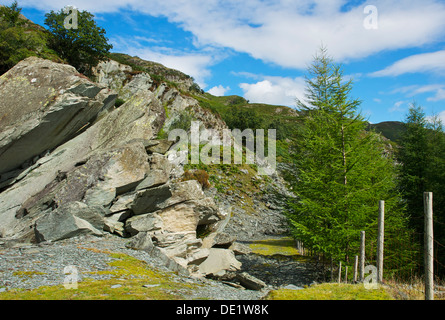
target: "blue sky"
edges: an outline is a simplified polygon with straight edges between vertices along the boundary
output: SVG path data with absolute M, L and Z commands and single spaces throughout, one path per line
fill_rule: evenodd
M 353 97 L 362 100 L 362 113 L 373 123 L 385 121 L 402 121 L 405 117 L 409 104 L 415 101 L 424 108 L 427 115 L 438 114 L 445 122 L 445 0 L 406 0 L 402 1 L 386 0 L 367 1 L 275 0 L 174 0 L 150 1 L 128 0 L 71 0 L 65 3 L 53 0 L 29 1 L 18 1 L 23 13 L 34 22 L 43 25 L 44 13 L 53 10 L 59 10 L 66 5 L 72 5 L 95 14 L 97 23 L 106 29 L 108 38 L 114 47 L 112 51 L 125 53 L 161 63 L 191 75 L 204 90 L 216 95 L 240 95 L 252 102 L 260 102 L 279 105 L 295 106 L 295 97 L 304 98 L 304 74 L 318 48 L 323 44 L 335 61 L 343 65 L 345 77 L 354 79 Z

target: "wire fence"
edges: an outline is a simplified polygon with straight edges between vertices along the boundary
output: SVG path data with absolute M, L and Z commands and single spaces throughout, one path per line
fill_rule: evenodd
M 376 275 L 378 282 L 394 284 L 399 287 L 406 285 L 412 291 L 416 291 L 413 296 L 422 297 L 428 300 L 433 299 L 435 295 L 440 299 L 445 299 L 445 223 L 441 221 L 444 217 L 440 215 L 433 222 L 433 208 L 432 201 L 427 203 L 432 197 L 432 193 L 424 193 L 425 217 L 419 216 L 415 217 L 415 228 L 381 228 L 380 221 L 382 216 L 384 220 L 384 211 L 379 214 L 378 232 L 380 239 L 384 238 L 383 249 L 378 252 L 378 238 L 375 230 L 370 230 L 370 234 L 365 236 L 367 242 L 363 243 L 365 237 L 361 238 L 362 244 L 354 250 L 346 251 L 343 261 L 335 262 L 331 259 L 326 259 L 325 256 L 311 250 L 304 250 L 304 244 L 298 241 L 298 247 L 303 249 L 303 255 L 317 256 L 317 264 L 321 264 L 323 271 L 330 269 L 330 281 L 349 282 L 367 281 L 362 270 L 372 270 L 374 279 Z M 365 259 L 360 264 L 361 272 L 358 276 L 358 259 L 360 255 L 360 260 Z M 351 249 L 349 241 L 346 248 Z M 334 276 L 334 267 L 336 272 L 339 276 Z M 362 236 L 366 233 L 361 230 Z M 348 275 L 348 269 L 352 271 Z M 344 278 L 341 276 L 344 271 Z M 384 201 L 382 206 L 384 210 Z M 357 252 L 354 258 L 355 250 Z M 380 258 L 380 265 L 378 254 Z
M 424 273 L 424 252 L 423 248 L 424 234 L 413 231 L 402 237 L 396 232 L 385 232 L 383 274 L 383 283 L 397 291 L 402 299 L 424 299 L 425 290 Z M 298 247 L 303 255 L 316 257 L 317 265 L 325 271 L 325 280 L 335 282 L 340 281 L 343 283 L 354 283 L 354 277 L 359 282 L 359 275 L 354 264 L 354 257 L 352 257 L 348 263 L 343 263 L 340 270 L 338 262 L 334 262 L 312 250 L 304 247 L 303 243 L 298 241 Z M 435 283 L 434 290 L 435 298 L 440 299 L 445 299 L 445 266 L 444 261 L 445 245 L 438 240 L 434 239 L 434 255 L 433 259 L 434 263 Z M 377 238 L 373 236 L 366 238 L 365 253 L 365 266 L 377 266 Z
M 388 278 L 393 278 L 401 280 L 407 280 L 412 279 L 417 276 L 422 272 L 423 262 L 423 252 L 422 250 L 423 234 L 411 232 L 404 237 L 400 237 L 400 234 L 387 232 L 389 233 L 385 233 L 384 254 L 384 275 Z M 371 248 L 375 247 L 371 243 Z M 372 257 L 376 256 L 371 254 Z

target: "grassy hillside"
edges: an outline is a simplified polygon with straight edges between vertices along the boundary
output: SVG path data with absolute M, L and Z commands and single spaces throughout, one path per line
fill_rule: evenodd
M 215 112 L 217 112 L 225 119 L 231 120 L 230 117 L 234 110 L 242 110 L 251 115 L 261 119 L 262 125 L 266 125 L 272 123 L 277 120 L 281 120 L 288 124 L 297 119 L 298 113 L 293 109 L 286 106 L 279 106 L 255 103 L 250 103 L 245 99 L 239 96 L 234 95 L 230 96 L 219 96 L 221 97 L 214 96 L 208 93 L 193 96 L 200 102 L 202 107 L 210 109 Z
M 255 103 L 250 103 L 245 99 L 239 96 L 234 95 L 230 96 L 214 96 L 208 93 L 201 94 L 197 93 L 193 93 L 193 97 L 200 102 L 200 106 L 220 115 L 230 129 L 236 128 L 241 130 L 248 129 L 276 129 L 277 147 L 277 160 L 280 162 L 290 162 L 289 154 L 289 150 L 292 140 L 297 138 L 300 126 L 300 121 L 298 117 L 298 113 L 293 109 L 285 106 L 280 106 Z
M 18 14 L 15 18 L 10 17 L 10 10 L 8 7 L 0 6 L 0 74 L 4 73 L 14 66 L 20 61 L 31 56 L 35 56 L 51 60 L 57 62 L 64 62 L 56 52 L 49 48 L 48 44 L 50 33 L 43 27 L 34 23 L 22 15 Z M 19 10 L 15 11 L 19 13 Z
M 291 140 L 297 137 L 301 124 L 298 111 L 289 107 L 256 103 L 249 103 L 247 100 L 237 95 L 216 97 L 208 93 L 203 94 L 195 94 L 194 98 L 198 100 L 203 108 L 207 108 L 221 115 L 231 129 L 236 127 L 242 129 L 248 126 L 234 126 L 239 125 L 241 120 L 248 123 L 252 122 L 251 118 L 258 118 L 255 124 L 259 126 L 252 129 L 261 128 L 267 129 L 272 128 L 277 129 L 277 138 L 282 141 Z M 381 134 L 388 139 L 395 142 L 399 139 L 404 129 L 403 122 L 391 121 L 374 124 L 369 124 L 367 129 L 372 129 Z
M 383 122 L 376 124 L 369 124 L 368 128 L 373 129 L 377 132 L 382 134 L 383 136 L 392 141 L 397 142 L 400 138 L 404 130 L 403 124 L 402 122 L 392 121 L 386 121 L 388 122 Z

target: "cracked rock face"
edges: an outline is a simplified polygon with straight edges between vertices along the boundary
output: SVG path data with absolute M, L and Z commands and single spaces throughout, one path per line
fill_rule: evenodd
M 166 122 L 166 112 L 163 105 L 170 89 L 164 86 L 164 94 L 154 93 L 149 75 L 139 74 L 121 88 L 107 74 L 103 74 L 104 84 L 94 83 L 78 73 L 73 67 L 37 58 L 27 58 L 0 78 L 0 200 L 0 239 L 28 242 L 58 241 L 83 234 L 101 236 L 106 232 L 131 238 L 130 247 L 147 251 L 162 258 L 168 267 L 182 273 L 203 276 L 238 270 L 241 264 L 228 247 L 233 241 L 223 241 L 225 247 L 214 248 L 222 239 L 203 248 L 203 241 L 197 237 L 198 226 L 211 231 L 223 217 L 213 198 L 206 196 L 197 180 L 181 181 L 182 166 L 170 160 L 167 154 L 172 143 L 154 139 Z M 113 104 L 117 96 L 105 85 L 112 84 L 115 89 L 124 89 L 126 102 L 116 109 Z M 178 92 L 173 98 L 181 103 L 181 108 L 196 107 L 196 102 L 181 97 Z M 108 72 L 122 77 L 127 70 L 110 64 Z
M 101 110 L 110 108 L 114 103 L 116 95 L 110 92 L 107 87 L 94 83 L 83 77 L 71 66 L 33 57 L 30 57 L 19 63 L 9 71 L 0 77 L 0 129 L 0 174 L 13 170 L 25 162 L 46 151 L 54 148 L 73 137 L 84 127 L 89 125 Z
M 106 163 L 110 153 L 130 147 L 131 141 L 148 140 L 156 136 L 162 125 L 165 110 L 150 91 L 136 95 L 117 110 L 112 110 L 89 127 L 88 123 L 97 117 L 103 110 L 110 109 L 108 105 L 110 99 L 114 100 L 116 96 L 105 87 L 78 76 L 74 67 L 36 58 L 30 58 L 23 61 L 0 78 L 0 89 L 2 97 L 10 97 L 0 101 L 0 111 L 4 112 L 0 129 L 0 166 L 2 171 L 11 170 L 0 175 L 0 237 L 23 237 L 25 232 L 29 232 L 29 224 L 35 222 L 30 216 L 23 220 L 16 217 L 25 216 L 19 212 L 31 199 L 56 187 L 61 188 L 58 194 L 65 198 L 73 197 L 72 201 L 79 201 L 87 193 L 87 202 L 101 202 L 105 204 L 114 199 L 112 188 L 116 188 L 116 195 L 125 192 L 144 179 L 149 166 L 145 147 L 141 144 L 139 156 L 135 150 L 122 153 L 120 159 L 114 157 L 105 177 L 97 175 L 96 180 L 104 179 L 112 182 L 111 188 L 105 183 L 94 183 L 82 173 L 82 166 L 89 160 L 89 165 L 92 169 L 94 160 L 100 168 L 100 163 Z M 84 104 L 67 104 L 66 109 L 61 108 L 64 95 L 70 101 L 76 96 Z M 74 109 L 76 116 L 66 123 L 66 114 L 70 114 Z M 64 192 L 60 182 L 65 180 L 66 187 Z M 55 109 L 61 115 L 53 118 Z M 70 172 L 67 179 L 61 179 L 64 174 Z M 33 156 L 32 163 L 26 159 Z M 60 95 L 56 97 L 51 92 L 56 92 Z M 22 84 L 19 90 L 17 82 Z M 78 130 L 87 126 L 86 130 Z

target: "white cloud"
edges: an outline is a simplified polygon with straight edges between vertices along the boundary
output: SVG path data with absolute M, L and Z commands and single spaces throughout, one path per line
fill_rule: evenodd
M 313 55 L 322 43 L 328 48 L 331 55 L 338 61 L 347 61 L 351 59 L 359 59 L 384 50 L 393 50 L 403 48 L 418 47 L 442 39 L 445 26 L 445 2 L 438 0 L 407 0 L 403 1 L 383 0 L 376 0 L 372 2 L 378 10 L 378 30 L 367 30 L 362 24 L 367 16 L 364 12 L 366 3 L 349 3 L 344 0 L 334 0 L 330 1 L 314 0 L 293 1 L 289 0 L 166 0 L 160 1 L 122 0 L 73 0 L 72 3 L 79 8 L 95 12 L 115 12 L 122 9 L 133 10 L 141 14 L 166 17 L 172 22 L 194 35 L 194 44 L 199 47 L 224 47 L 249 54 L 253 57 L 285 67 L 305 69 L 312 60 Z M 38 2 L 29 0 L 22 0 L 19 5 L 36 7 L 44 10 L 60 8 L 57 0 L 42 0 Z
M 224 96 L 226 92 L 230 90 L 230 87 L 224 87 L 221 85 L 213 87 L 212 88 L 208 90 L 208 94 L 209 93 L 215 96 Z
M 408 102 L 405 101 L 399 101 L 395 103 L 394 102 L 393 108 L 392 106 L 389 110 L 389 112 L 404 112 L 406 109 L 402 107 L 402 106 Z
M 426 100 L 435 102 L 436 101 L 445 100 L 445 90 L 441 88 L 439 88 L 436 92 L 435 96 L 434 97 L 430 97 Z
M 445 123 L 445 111 L 441 111 L 438 115 L 441 120 L 444 125 Z
M 273 105 L 281 105 L 293 107 L 296 105 L 296 98 L 304 99 L 304 93 L 306 85 L 304 78 L 299 77 L 295 78 L 281 77 L 265 77 L 264 80 L 253 83 L 241 83 L 240 86 L 244 92 L 244 98 L 248 99 L 251 102 L 272 104 Z
M 445 74 L 445 50 L 435 52 L 413 55 L 398 61 L 384 69 L 373 73 L 370 75 L 376 77 L 389 76 L 396 76 L 408 73 L 413 73 L 430 72 L 442 74 Z
M 412 97 L 419 94 L 434 93 L 434 96 L 427 97 L 427 101 L 437 102 L 435 101 L 445 100 L 445 84 L 430 84 L 428 85 L 413 85 L 401 87 L 396 89 L 391 92 L 394 93 L 402 93 L 406 95 L 406 97 Z
M 440 111 L 442 112 L 436 113 L 436 114 L 439 119 L 442 123 L 444 126 L 445 124 L 445 111 Z M 426 119 L 427 121 L 432 122 L 433 118 L 433 116 L 427 116 Z

